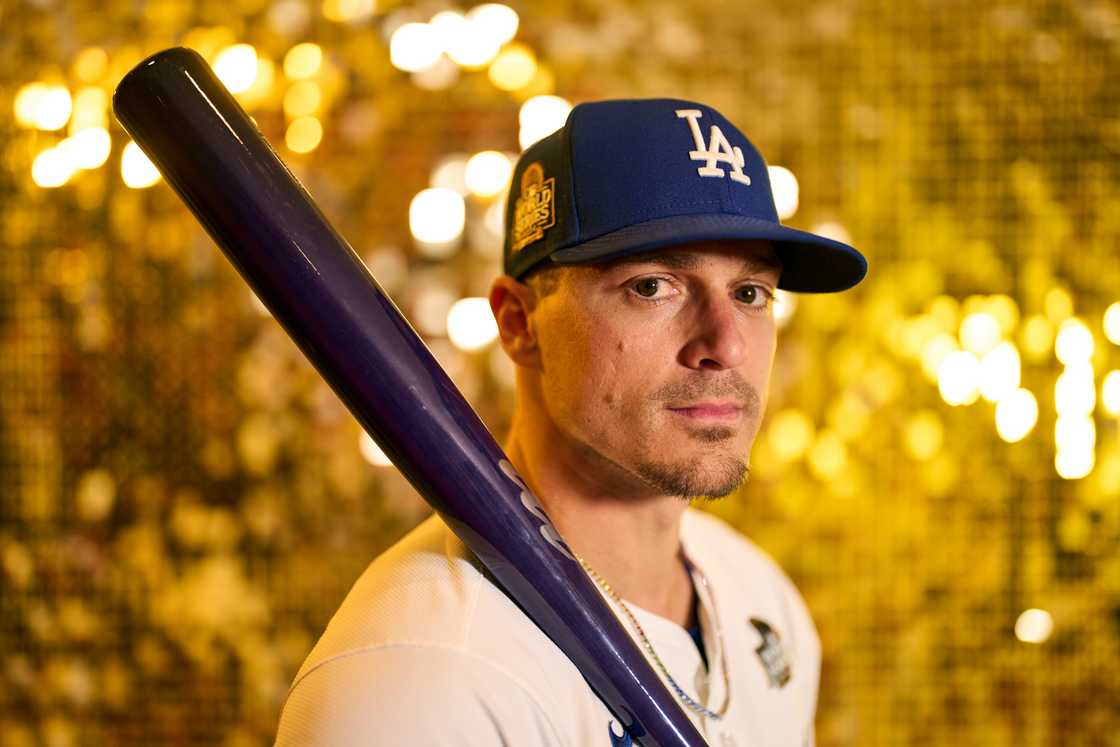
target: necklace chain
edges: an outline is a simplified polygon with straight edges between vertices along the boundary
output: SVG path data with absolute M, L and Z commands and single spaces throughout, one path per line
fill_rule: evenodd
M 712 711 L 703 705 L 696 699 L 687 694 L 671 675 L 653 646 L 636 617 L 612 586 L 580 556 L 576 555 L 578 561 L 585 571 L 597 584 L 622 610 L 637 633 L 646 652 L 650 655 L 657 667 L 679 699 L 692 710 L 714 721 L 723 720 L 730 702 L 730 686 L 725 659 L 725 651 L 718 619 L 718 613 L 714 608 L 714 601 L 706 577 L 689 563 L 690 570 L 696 570 L 702 583 L 708 591 L 713 605 L 713 618 L 715 618 L 717 640 L 720 650 L 720 668 L 723 673 L 726 697 L 724 705 L 719 712 Z

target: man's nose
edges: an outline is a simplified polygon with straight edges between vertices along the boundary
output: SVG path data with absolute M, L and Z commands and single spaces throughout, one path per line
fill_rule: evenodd
M 746 351 L 746 323 L 734 300 L 725 298 L 709 298 L 698 311 L 689 339 L 681 352 L 683 364 L 697 370 L 719 370 L 735 368 L 742 364 Z

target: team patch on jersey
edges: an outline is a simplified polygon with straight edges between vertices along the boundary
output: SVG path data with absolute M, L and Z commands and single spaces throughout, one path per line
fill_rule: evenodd
M 749 621 L 763 639 L 755 651 L 769 679 L 771 687 L 782 687 L 788 683 L 791 678 L 791 670 L 787 656 L 778 633 L 771 625 L 764 621 L 756 618 L 750 618 Z
M 632 747 L 633 743 L 632 738 L 627 730 L 612 719 L 608 725 L 608 731 L 611 743 L 611 747 Z M 622 732 L 621 735 L 616 734 L 616 729 Z
M 532 162 L 521 174 L 519 195 L 515 203 L 511 240 L 511 252 L 517 252 L 525 246 L 542 238 L 545 230 L 555 225 L 555 177 L 545 179 L 542 165 L 538 162 Z

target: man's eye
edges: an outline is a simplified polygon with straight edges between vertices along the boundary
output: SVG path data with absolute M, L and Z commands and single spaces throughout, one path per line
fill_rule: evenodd
M 749 305 L 763 307 L 768 306 L 773 297 L 768 290 L 763 287 L 758 285 L 750 284 L 738 287 L 735 292 L 736 299 Z
M 646 298 L 652 298 L 656 296 L 662 281 L 657 278 L 644 278 L 633 283 L 632 287 L 637 294 Z

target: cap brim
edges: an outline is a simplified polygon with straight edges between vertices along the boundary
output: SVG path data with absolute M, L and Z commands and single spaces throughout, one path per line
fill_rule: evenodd
M 734 214 L 696 214 L 665 217 L 625 227 L 574 246 L 552 252 L 551 259 L 560 264 L 575 264 L 607 260 L 664 247 L 699 241 L 757 239 L 770 240 L 783 266 L 777 288 L 792 292 L 813 293 L 837 292 L 851 288 L 862 280 L 867 271 L 867 261 L 860 252 L 844 243 L 769 221 Z

